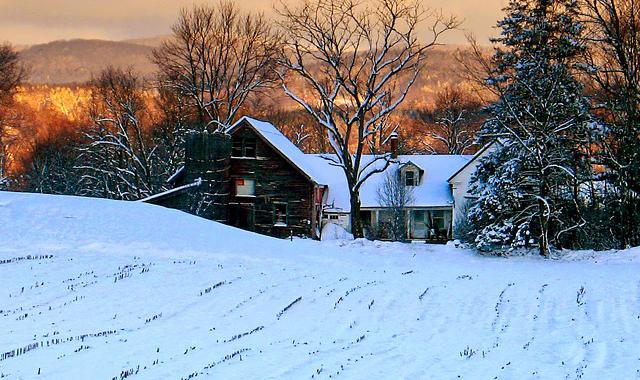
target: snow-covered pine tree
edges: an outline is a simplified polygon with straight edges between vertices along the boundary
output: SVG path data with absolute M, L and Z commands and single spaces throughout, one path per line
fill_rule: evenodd
M 583 95 L 583 88 L 573 75 L 574 60 L 583 49 L 581 36 L 583 28 L 578 19 L 578 6 L 575 0 L 512 0 L 505 9 L 506 17 L 497 24 L 502 30 L 501 37 L 494 40 L 500 46 L 495 49 L 487 82 L 500 96 L 497 102 L 490 107 L 491 118 L 485 123 L 482 133 L 486 137 L 500 139 L 494 152 L 481 162 L 473 180 L 472 189 L 479 198 L 468 214 L 475 230 L 477 248 L 484 250 L 498 248 L 505 249 L 537 244 L 541 255 L 547 256 L 551 247 L 566 244 L 570 233 L 584 224 L 580 214 L 580 183 L 583 171 L 589 171 L 586 148 L 581 145 L 588 135 L 589 103 Z

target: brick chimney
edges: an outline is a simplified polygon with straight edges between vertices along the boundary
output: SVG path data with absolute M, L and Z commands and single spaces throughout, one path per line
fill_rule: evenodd
M 389 151 L 391 154 L 393 159 L 398 157 L 398 143 L 399 138 L 398 133 L 394 131 L 389 137 Z

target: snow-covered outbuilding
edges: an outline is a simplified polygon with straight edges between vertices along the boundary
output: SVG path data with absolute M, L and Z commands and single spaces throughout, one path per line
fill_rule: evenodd
M 348 186 L 342 169 L 331 162 L 331 155 L 305 154 L 298 148 L 271 123 L 244 116 L 229 129 L 231 155 L 224 162 L 225 168 L 187 165 L 171 177 L 173 190 L 148 198 L 147 202 L 185 209 L 187 202 L 175 200 L 183 192 L 192 199 L 198 186 L 205 193 L 226 194 L 218 201 L 226 209 L 216 219 L 238 227 L 274 236 L 301 235 L 318 238 L 324 224 L 335 223 L 350 231 L 350 198 Z M 382 159 L 372 164 L 384 170 L 371 176 L 360 189 L 361 213 L 365 226 L 370 230 L 380 227 L 390 218 L 390 209 L 381 202 L 378 191 L 389 175 L 399 176 L 400 184 L 411 188 L 412 201 L 405 206 L 409 238 L 414 240 L 443 241 L 452 238 L 456 214 L 465 199 L 457 193 L 466 190 L 474 164 L 484 150 L 474 156 L 468 155 L 396 155 L 388 167 Z M 212 191 L 211 184 L 207 185 L 207 173 L 218 172 L 225 170 L 225 175 L 215 181 L 224 181 L 229 185 Z M 363 156 L 363 164 L 375 161 L 376 155 Z M 398 144 L 390 144 L 392 148 Z

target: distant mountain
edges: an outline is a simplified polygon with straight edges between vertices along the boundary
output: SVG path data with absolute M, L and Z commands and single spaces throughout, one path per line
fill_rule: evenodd
M 155 37 L 134 39 L 122 41 L 88 40 L 81 39 L 51 42 L 22 48 L 20 52 L 23 62 L 30 67 L 30 74 L 29 81 L 33 84 L 47 84 L 51 85 L 70 84 L 80 84 L 89 80 L 109 65 L 124 68 L 131 66 L 139 75 L 150 78 L 157 69 L 150 59 L 153 48 L 157 47 L 171 36 L 157 36 Z M 443 85 L 449 83 L 458 83 L 462 80 L 459 76 L 463 69 L 454 57 L 456 49 L 463 48 L 463 46 L 448 45 L 450 46 L 440 46 L 431 51 L 424 70 L 414 85 L 417 91 L 412 91 L 407 101 L 413 103 L 419 103 L 432 97 L 434 92 Z
M 161 43 L 167 40 L 172 37 L 169 35 L 163 35 L 159 36 L 131 39 L 123 40 L 122 42 L 146 46 L 154 48 L 159 47 Z
M 61 84 L 84 83 L 109 65 L 124 68 L 131 66 L 136 72 L 143 76 L 151 76 L 156 69 L 150 59 L 152 46 L 122 41 L 86 40 L 76 39 L 78 40 L 56 41 L 44 44 L 33 45 L 20 51 L 21 59 L 30 69 L 29 81 L 34 84 Z

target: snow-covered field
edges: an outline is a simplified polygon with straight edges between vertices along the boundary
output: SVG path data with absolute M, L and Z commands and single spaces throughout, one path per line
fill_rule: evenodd
M 455 247 L 345 241 L 281 241 L 248 233 L 152 205 L 76 198 L 0 193 L 0 377 L 15 379 L 176 379 L 207 376 L 218 379 L 423 379 L 513 379 L 640 378 L 640 250 L 594 255 L 582 260 L 543 260 L 533 257 L 489 259 Z

